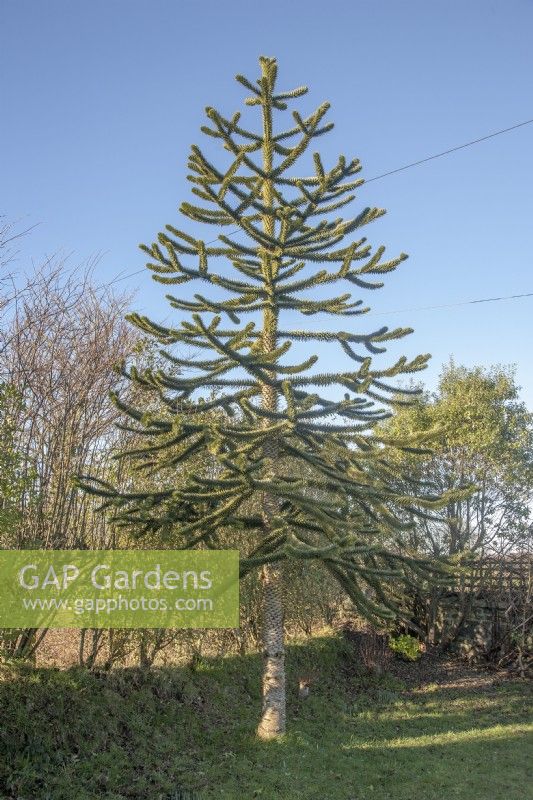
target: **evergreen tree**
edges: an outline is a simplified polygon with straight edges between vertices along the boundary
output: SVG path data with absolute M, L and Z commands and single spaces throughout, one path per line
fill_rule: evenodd
M 436 392 L 421 394 L 410 407 L 403 408 L 383 424 L 383 430 L 394 436 L 400 431 L 435 429 L 439 433 L 432 440 L 432 451 L 427 457 L 414 459 L 408 453 L 398 452 L 396 457 L 410 473 L 431 478 L 439 491 L 445 492 L 450 499 L 430 520 L 417 520 L 410 535 L 413 545 L 434 555 L 457 558 L 513 550 L 531 534 L 531 504 L 533 493 L 533 416 L 520 399 L 513 368 L 498 365 L 490 368 L 458 366 L 451 360 L 442 370 Z M 472 490 L 465 496 L 456 490 L 465 485 L 470 486 Z
M 171 306 L 182 314 L 179 326 L 161 325 L 134 313 L 129 318 L 136 327 L 166 347 L 160 351 L 172 370 L 124 368 L 128 377 L 147 392 L 158 396 L 161 412 L 155 413 L 115 400 L 147 445 L 121 454 L 149 473 L 155 465 L 184 470 L 187 478 L 174 488 L 122 493 L 108 485 L 82 478 L 82 483 L 114 507 L 115 523 L 134 527 L 141 533 L 158 531 L 179 548 L 220 547 L 222 530 L 227 547 L 229 530 L 241 552 L 241 574 L 259 570 L 264 596 L 264 650 L 263 711 L 258 734 L 272 738 L 285 729 L 285 683 L 281 571 L 287 559 L 318 560 L 337 579 L 366 618 L 378 622 L 395 616 L 398 584 L 427 578 L 434 568 L 400 548 L 406 512 L 428 514 L 438 499 L 412 482 L 409 493 L 398 493 L 389 452 L 399 447 L 415 450 L 423 444 L 418 433 L 405 440 L 378 437 L 373 428 L 390 414 L 391 405 L 404 402 L 388 379 L 425 368 L 429 356 L 403 357 L 383 369 L 374 368 L 372 357 L 386 351 L 385 343 L 407 336 L 412 329 L 381 327 L 371 332 L 290 327 L 282 317 L 325 315 L 358 319 L 368 311 L 360 299 L 351 301 L 351 289 L 373 290 L 383 286 L 378 277 L 395 269 L 407 255 L 385 260 L 383 246 L 373 252 L 359 230 L 386 212 L 369 206 L 350 219 L 331 215 L 354 200 L 354 191 L 363 184 L 360 161 L 340 157 L 330 170 L 314 152 L 312 174 L 298 178 L 293 169 L 314 141 L 334 127 L 324 119 L 330 104 L 324 103 L 307 118 L 293 110 L 291 127 L 278 133 L 273 116 L 308 91 L 304 86 L 287 92 L 276 90 L 276 59 L 261 57 L 261 75 L 255 84 L 239 74 L 236 79 L 250 92 L 246 105 L 259 108 L 262 128 L 257 132 L 243 128 L 239 112 L 229 118 L 207 107 L 208 125 L 201 130 L 230 153 L 230 164 L 216 167 L 196 145 L 191 148 L 189 175 L 198 204 L 182 203 L 180 211 L 196 223 L 239 230 L 243 238 L 221 233 L 213 245 L 169 225 L 145 251 L 155 280 L 166 285 L 207 287 L 187 299 L 181 294 L 167 296 Z M 339 373 L 318 370 L 316 348 L 323 354 L 329 345 L 339 345 L 348 364 Z M 186 465 L 201 454 L 214 468 L 201 473 Z M 286 355 L 292 350 L 312 349 L 297 363 L 287 363 Z M 180 351 L 165 349 L 178 343 Z M 339 285 L 338 294 L 327 289 Z

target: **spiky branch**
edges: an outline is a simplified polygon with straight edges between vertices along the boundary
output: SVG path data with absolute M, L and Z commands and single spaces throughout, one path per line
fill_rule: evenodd
M 373 250 L 359 230 L 385 214 L 383 209 L 367 207 L 351 218 L 334 215 L 352 201 L 362 183 L 360 160 L 340 157 L 329 170 L 317 152 L 313 153 L 311 174 L 297 177 L 292 170 L 316 140 L 334 127 L 324 120 L 329 107 L 326 102 L 306 118 L 293 110 L 293 125 L 278 134 L 272 116 L 308 91 L 305 87 L 277 93 L 275 59 L 261 58 L 261 76 L 255 85 L 240 74 L 237 79 L 251 94 L 244 103 L 261 109 L 262 131 L 258 133 L 243 128 L 239 113 L 228 119 L 213 108 L 207 108 L 208 124 L 201 129 L 230 154 L 230 164 L 217 168 L 196 145 L 190 150 L 189 169 L 195 203 L 182 203 L 181 212 L 196 223 L 233 229 L 210 244 L 168 224 L 151 246 L 142 245 L 155 281 L 181 289 L 167 296 L 171 306 L 183 315 L 179 327 L 160 325 L 137 313 L 128 317 L 137 328 L 159 342 L 169 370 L 124 369 L 129 379 L 159 396 L 161 413 L 149 415 L 116 399 L 119 408 L 132 420 L 131 430 L 145 438 L 147 443 L 120 455 L 148 473 L 167 468 L 186 469 L 189 460 L 205 453 L 217 463 L 216 477 L 190 472 L 180 489 L 125 493 L 86 478 L 82 483 L 114 508 L 114 522 L 165 535 L 184 548 L 198 544 L 216 548 L 219 529 L 237 531 L 243 572 L 289 559 L 320 559 L 370 620 L 393 616 L 396 606 L 394 593 L 389 587 L 399 580 L 412 582 L 428 576 L 434 567 L 395 546 L 413 515 L 428 515 L 440 501 L 427 487 L 415 486 L 409 495 L 398 494 L 397 461 L 388 458 L 393 447 L 417 451 L 426 445 L 421 435 L 385 441 L 373 429 L 390 414 L 394 404 L 408 402 L 412 390 L 400 389 L 392 379 L 422 371 L 430 356 L 403 357 L 388 366 L 374 366 L 374 357 L 385 353 L 387 343 L 407 336 L 412 329 L 380 327 L 374 330 L 300 330 L 280 325 L 280 316 L 297 314 L 362 319 L 369 309 L 351 292 L 380 289 L 382 276 L 396 269 L 407 255 L 385 258 L 385 247 Z M 324 359 L 328 345 L 337 345 L 347 367 L 340 372 L 319 369 L 317 350 Z M 312 352 L 290 360 L 290 352 L 310 345 Z M 182 292 L 190 284 L 197 288 L 191 296 Z

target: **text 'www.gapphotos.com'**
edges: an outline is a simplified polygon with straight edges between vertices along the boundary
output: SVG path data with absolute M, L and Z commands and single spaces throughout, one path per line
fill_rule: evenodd
M 117 612 L 134 612 L 138 611 L 167 612 L 174 610 L 180 612 L 208 612 L 213 611 L 213 601 L 208 598 L 174 598 L 170 600 L 163 598 L 148 598 L 144 597 L 128 598 L 119 595 L 115 598 L 76 598 L 67 600 L 58 598 L 24 598 L 22 602 L 25 610 L 44 611 L 66 611 L 81 615 L 85 613 L 110 614 Z

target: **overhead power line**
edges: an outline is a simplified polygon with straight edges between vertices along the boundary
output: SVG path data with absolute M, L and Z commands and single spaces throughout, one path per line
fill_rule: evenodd
M 377 316 L 401 313 L 410 313 L 420 311 L 444 309 L 476 304 L 519 299 L 522 298 L 533 297 L 533 292 L 507 296 L 503 296 L 488 298 L 476 299 L 446 304 L 392 310 L 381 312 L 371 312 L 364 316 Z
M 503 134 L 533 123 L 533 119 L 530 119 L 501 130 L 493 132 L 484 136 L 433 155 L 427 157 L 365 180 L 365 184 L 391 175 L 445 156 L 458 151 Z
M 529 119 L 503 129 L 490 133 L 478 138 L 438 153 L 394 169 L 373 177 L 365 179 L 365 184 L 375 181 L 406 170 L 423 164 L 496 137 L 533 123 L 533 119 Z M 141 269 L 123 276 L 118 276 L 107 285 L 111 285 L 143 273 L 145 268 Z M 467 301 L 468 303 L 481 302 L 489 302 L 493 300 L 506 299 L 515 299 L 514 298 L 493 298 L 485 300 Z M 241 233 L 239 228 L 228 233 L 227 236 L 231 236 L 237 233 Z M 208 244 L 218 242 L 218 237 L 205 243 Z M 433 308 L 439 308 L 444 306 L 437 306 Z M 423 310 L 421 309 L 412 309 L 415 310 Z

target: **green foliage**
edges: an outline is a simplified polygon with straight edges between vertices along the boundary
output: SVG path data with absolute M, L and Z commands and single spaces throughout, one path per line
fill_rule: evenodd
M 407 634 L 402 634 L 402 635 L 390 637 L 389 644 L 390 649 L 406 661 L 416 661 L 421 655 L 420 642 L 414 637 Z
M 434 430 L 436 434 L 431 445 L 433 453 L 448 452 L 453 448 L 469 455 L 478 455 L 484 462 L 499 468 L 503 466 L 512 470 L 515 459 L 522 464 L 527 457 L 530 470 L 533 445 L 532 416 L 520 400 L 513 369 L 509 367 L 497 366 L 491 368 L 458 366 L 452 360 L 442 371 L 436 393 L 421 395 L 415 400 L 410 408 L 400 410 L 386 427 L 393 432 L 408 425 L 408 430 Z
M 165 368 L 139 368 L 134 364 L 125 365 L 123 374 L 143 392 L 136 405 L 116 397 L 117 405 L 131 421 L 128 428 L 142 443 L 119 455 L 132 464 L 138 477 L 127 492 L 92 478 L 80 478 L 80 485 L 103 497 L 115 524 L 184 548 L 232 546 L 241 549 L 242 575 L 270 562 L 319 560 L 370 620 L 395 616 L 397 592 L 388 588 L 391 581 L 415 583 L 433 574 L 433 565 L 400 548 L 402 533 L 412 525 L 406 514 L 429 516 L 442 500 L 430 487 L 417 485 L 405 470 L 409 490 L 396 488 L 398 468 L 391 455 L 399 449 L 412 451 L 424 447 L 424 434 L 379 437 L 375 429 L 395 408 L 411 400 L 413 391 L 397 387 L 393 378 L 423 370 L 430 356 L 404 357 L 378 367 L 373 358 L 385 352 L 387 343 L 405 337 L 412 329 L 380 327 L 337 329 L 291 327 L 298 315 L 358 321 L 370 309 L 351 292 L 380 289 L 382 276 L 394 270 L 407 257 L 404 253 L 385 259 L 382 245 L 374 250 L 360 230 L 386 213 L 380 208 L 364 207 L 348 218 L 332 215 L 352 202 L 363 183 L 360 161 L 342 156 L 330 167 L 313 151 L 311 173 L 305 159 L 314 141 L 334 127 L 326 118 L 328 102 L 306 117 L 295 110 L 288 128 L 279 130 L 277 117 L 308 90 L 278 91 L 276 59 L 260 58 L 261 75 L 255 83 L 240 75 L 236 78 L 251 94 L 244 102 L 260 112 L 259 130 L 244 129 L 239 112 L 228 118 L 209 106 L 203 133 L 223 150 L 219 166 L 196 145 L 192 147 L 188 165 L 195 203 L 183 202 L 180 213 L 194 222 L 221 229 L 214 244 L 168 224 L 151 245 L 141 245 L 156 282 L 179 287 L 179 293 L 166 295 L 171 307 L 179 312 L 179 324 L 162 325 L 136 313 L 128 318 L 138 329 L 158 343 Z M 339 372 L 327 371 L 328 346 L 339 348 L 347 366 Z M 161 474 L 181 473 L 174 485 L 164 482 L 156 489 L 143 483 L 142 477 Z M 237 228 L 241 235 L 231 239 L 223 230 Z M 303 172 L 294 172 L 301 159 Z
M 441 492 L 456 493 L 442 509 L 436 512 L 432 523 L 416 522 L 416 537 L 413 542 L 419 548 L 429 547 L 434 553 L 457 556 L 497 546 L 506 541 L 515 543 L 528 535 L 531 500 L 533 496 L 533 417 L 519 397 L 519 391 L 511 368 L 498 366 L 487 369 L 480 367 L 468 368 L 455 365 L 452 360 L 442 371 L 437 392 L 420 396 L 410 408 L 403 408 L 383 426 L 385 435 L 417 430 L 432 431 L 432 454 L 424 458 L 414 458 L 404 451 L 395 454 L 400 466 L 410 465 L 411 473 L 421 480 L 431 480 Z M 469 486 L 471 490 L 461 494 L 462 486 Z

